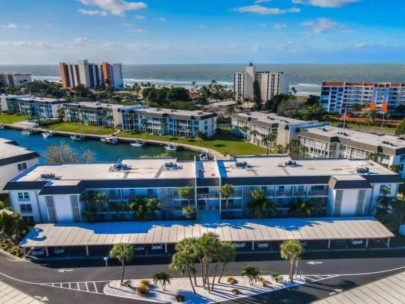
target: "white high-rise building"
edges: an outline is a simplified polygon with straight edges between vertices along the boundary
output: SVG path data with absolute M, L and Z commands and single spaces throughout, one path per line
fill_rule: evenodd
M 239 100 L 248 99 L 253 99 L 254 96 L 253 91 L 253 85 L 255 81 L 258 81 L 260 89 L 261 94 L 261 98 L 264 102 L 281 93 L 288 93 L 288 83 L 285 72 L 279 72 L 261 71 L 257 72 L 254 65 L 251 62 L 246 68 L 245 72 L 239 72 L 234 74 L 234 87 L 235 99 Z

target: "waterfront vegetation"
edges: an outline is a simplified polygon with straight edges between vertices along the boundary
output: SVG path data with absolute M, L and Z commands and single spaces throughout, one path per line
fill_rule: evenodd
M 46 127 L 48 129 L 54 131 L 59 131 L 76 133 L 80 133 L 94 135 L 109 135 L 113 133 L 113 129 L 102 126 L 86 125 L 81 123 L 75 122 L 60 122 L 62 123 L 53 124 Z

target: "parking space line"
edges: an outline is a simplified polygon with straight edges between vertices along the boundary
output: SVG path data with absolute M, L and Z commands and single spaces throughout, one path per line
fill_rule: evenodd
M 95 292 L 98 293 L 98 290 L 95 282 L 93 282 L 94 288 L 95 288 Z
M 88 287 L 87 282 L 85 282 L 85 287 L 86 285 L 87 292 L 89 292 L 89 288 Z

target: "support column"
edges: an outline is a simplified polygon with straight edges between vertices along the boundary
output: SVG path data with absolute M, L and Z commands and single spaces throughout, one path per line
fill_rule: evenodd
M 49 257 L 49 252 L 48 247 L 45 247 L 46 256 Z
M 330 249 L 331 245 L 331 240 L 328 240 L 328 249 Z
M 388 238 L 386 244 L 386 245 L 389 249 L 390 245 L 390 242 L 391 238 Z
M 366 239 L 365 246 L 367 249 L 369 244 L 369 239 Z
M 89 256 L 90 255 L 89 252 L 89 248 L 86 244 L 85 248 L 86 250 L 86 255 Z
M 163 244 L 165 245 L 165 252 L 167 255 L 168 252 L 168 248 L 167 243 Z
M 253 240 L 252 242 L 252 251 L 254 251 L 254 246 L 255 242 Z

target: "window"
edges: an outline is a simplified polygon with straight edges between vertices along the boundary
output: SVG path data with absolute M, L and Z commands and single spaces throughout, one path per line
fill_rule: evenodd
M 366 190 L 360 190 L 358 194 L 357 203 L 356 211 L 356 215 L 363 215 L 364 204 L 365 200 Z
M 379 194 L 386 195 L 391 194 L 391 185 L 381 185 L 380 188 Z
M 18 192 L 18 200 L 21 201 L 26 201 L 30 199 L 29 194 L 28 192 Z
M 27 169 L 27 164 L 25 163 L 21 163 L 17 165 L 18 169 L 18 171 L 22 171 Z
M 21 213 L 32 213 L 32 205 L 30 204 L 22 204 L 21 203 L 20 208 Z
M 22 216 L 23 221 L 27 224 L 34 224 L 34 217 L 32 216 Z
M 405 160 L 405 154 L 404 154 L 400 156 L 400 162 L 404 162 Z
M 339 216 L 341 211 L 341 207 L 343 194 L 343 190 L 337 190 L 336 193 L 335 203 L 334 210 L 334 216 Z

